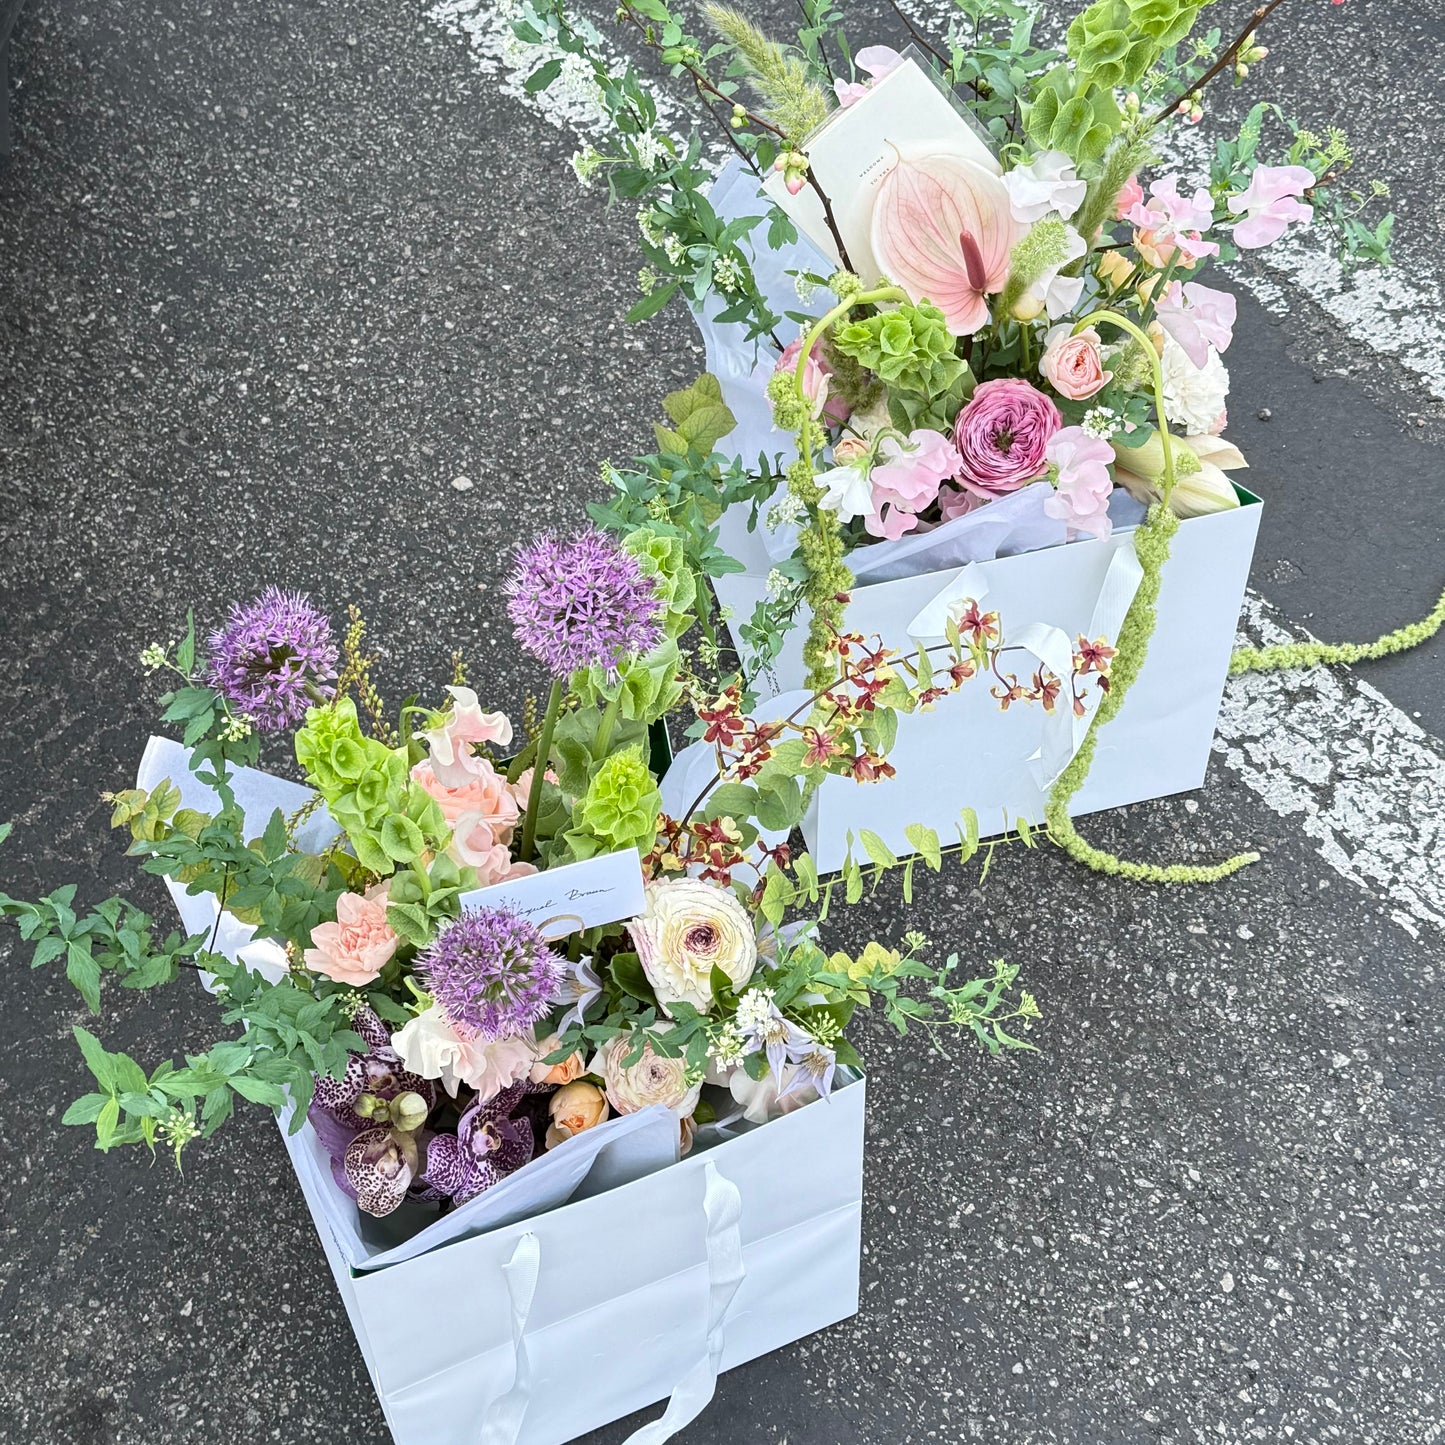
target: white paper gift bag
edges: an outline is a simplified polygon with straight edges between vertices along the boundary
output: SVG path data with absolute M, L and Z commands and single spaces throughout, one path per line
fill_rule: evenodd
M 677 1119 L 658 1107 L 615 1118 L 561 1145 L 405 1240 L 388 1239 L 335 1185 L 326 1152 L 309 1123 L 282 1136 L 396 1445 L 557 1445 L 665 1398 L 667 1410 L 631 1437 L 633 1445 L 660 1445 L 707 1407 L 719 1373 L 850 1316 L 858 1310 L 865 1080 L 840 1076 L 833 1094 L 759 1127 L 699 1130 L 697 1149 L 680 1161 Z M 274 808 L 290 814 L 309 801 L 311 790 L 253 769 L 235 769 L 230 780 L 249 829 L 260 833 Z M 136 781 L 147 790 L 169 777 L 187 807 L 214 811 L 217 795 L 190 772 L 188 750 L 165 738 L 150 739 Z M 215 930 L 216 947 L 258 969 L 285 968 L 280 947 L 227 915 Z M 216 926 L 216 900 L 170 885 L 178 910 L 193 933 Z M 303 825 L 303 844 L 321 848 L 337 831 L 323 808 Z
M 1163 572 L 1156 625 L 1144 667 L 1116 718 L 1102 729 L 1090 776 L 1070 807 L 1078 815 L 1202 787 L 1260 518 L 1259 500 L 1249 496 L 1239 509 L 1182 521 Z M 1015 705 L 1004 713 L 980 677 L 926 711 L 900 717 L 896 743 L 889 755 L 897 776 L 867 785 L 830 777 L 819 790 L 802 830 L 820 870 L 833 871 L 845 861 L 848 833 L 869 827 L 901 857 L 914 851 L 903 830 L 919 822 L 951 838 L 964 808 L 974 809 L 984 836 L 1006 831 L 1020 820 L 1041 823 L 1049 785 L 1083 737 L 1078 727 L 1062 752 L 1057 723 L 1068 720 L 1066 705 L 1050 720 L 1037 705 Z M 1132 527 L 1101 541 L 1085 540 L 853 589 L 845 626 L 908 653 L 941 633 L 922 624 L 925 613 L 950 596 L 970 595 L 1000 616 L 1005 644 L 1018 644 L 1048 628 L 1070 643 L 1080 635 L 1116 637 L 1127 603 L 1117 588 L 1119 560 L 1133 552 Z M 755 537 L 741 548 L 750 572 L 715 579 L 718 596 L 737 621 L 748 619 L 767 587 Z M 788 694 L 802 686 L 803 618 L 770 676 L 756 680 L 762 694 Z M 1032 656 L 1014 653 L 1000 665 L 1024 675 L 1033 668 Z
M 1044 652 L 1010 654 L 1004 667 L 1026 677 L 1037 657 L 1056 656 L 1079 635 L 1116 637 L 1129 599 L 1126 558 L 1141 509 L 1120 491 L 1111 499 L 1112 537 L 1065 542 L 1064 523 L 1042 516 L 1043 488 L 1032 486 L 933 531 L 857 548 L 846 560 L 858 579 L 845 615 L 845 627 L 911 655 L 921 640 L 941 641 L 924 623 L 950 596 L 969 595 L 999 613 L 1006 643 L 1041 642 Z M 1079 815 L 1202 786 L 1260 518 L 1259 500 L 1241 489 L 1241 508 L 1181 522 L 1163 573 L 1156 628 L 1145 665 L 1118 716 L 1101 731 L 1091 775 L 1070 806 Z M 849 832 L 871 829 L 901 857 L 915 851 L 903 832 L 911 822 L 932 827 L 948 842 L 964 809 L 973 809 L 985 837 L 1042 820 L 1049 787 L 1084 735 L 1067 717 L 1048 719 L 1037 705 L 1017 705 L 1002 714 L 986 680 L 977 678 L 927 712 L 902 717 L 890 759 L 897 776 L 866 786 L 832 777 L 818 790 L 802 829 L 819 869 L 833 872 L 847 857 Z M 720 324 L 707 312 L 698 318 L 709 362 L 740 425 L 718 447 L 751 465 L 760 453 L 792 457 L 792 438 L 773 427 L 764 392 L 774 354 L 746 341 L 742 326 Z M 729 507 L 719 522 L 719 546 L 746 569 L 713 582 L 734 629 L 748 620 L 767 592 L 767 574 L 793 551 L 797 535 L 791 523 L 768 529 L 766 505 L 756 530 L 749 530 L 749 508 Z M 802 614 L 771 672 L 753 679 L 765 717 L 804 685 L 801 651 L 808 618 Z M 754 253 L 754 275 L 776 305 L 790 286 L 789 271 L 826 269 L 810 244 Z M 738 164 L 722 171 L 711 198 L 724 218 L 757 213 L 757 182 Z M 673 767 L 689 766 L 686 750 Z
M 664 1415 L 630 1437 L 638 1445 L 658 1445 L 700 1412 L 711 1398 L 717 1374 L 852 1315 L 858 1307 L 865 1082 L 859 1078 L 831 1095 L 645 1177 L 384 1269 L 350 1271 L 328 1226 L 316 1174 L 297 1171 L 396 1445 L 557 1445 L 670 1396 Z M 305 1134 L 286 1140 L 294 1159 L 305 1146 Z

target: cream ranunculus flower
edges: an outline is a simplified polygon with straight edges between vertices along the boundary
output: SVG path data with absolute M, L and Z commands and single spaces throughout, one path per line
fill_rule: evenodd
M 666 1058 L 654 1052 L 650 1043 L 646 1044 L 638 1061 L 627 1068 L 623 1064 L 632 1048 L 632 1037 L 623 1033 L 602 1044 L 588 1071 L 603 1078 L 607 1101 L 618 1114 L 629 1114 L 655 1104 L 668 1108 L 680 1119 L 690 1116 L 697 1107 L 703 1080 L 689 1084 L 684 1058 Z M 661 1035 L 667 1032 L 671 1025 L 658 1025 L 651 1032 Z
M 644 971 L 665 1012 L 672 1003 L 685 1002 L 704 1013 L 713 1009 L 711 974 L 714 967 L 721 969 L 736 990 L 747 984 L 757 964 L 757 945 L 752 919 L 732 891 L 694 878 L 661 880 L 647 885 L 645 913 L 627 925 Z

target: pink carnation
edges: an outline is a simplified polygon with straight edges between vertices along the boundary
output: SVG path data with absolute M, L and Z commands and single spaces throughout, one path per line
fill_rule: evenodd
M 964 488 L 987 501 L 1003 496 L 1042 476 L 1046 469 L 1046 449 L 1049 439 L 1062 426 L 1062 417 L 1052 400 L 1027 382 L 1016 378 L 1001 378 L 981 383 L 956 419 L 954 441 L 960 457 L 959 479 Z
M 1108 502 L 1114 486 L 1108 467 L 1115 457 L 1109 442 L 1088 435 L 1082 427 L 1072 426 L 1055 432 L 1047 447 L 1047 459 L 1058 468 L 1057 489 L 1043 504 L 1046 515 L 1065 521 L 1071 532 L 1084 532 L 1099 538 L 1110 536 L 1112 525 L 1108 513 Z
M 312 945 L 303 952 L 306 967 L 339 983 L 359 987 L 375 980 L 397 950 L 399 937 L 386 921 L 389 884 L 382 884 L 362 894 L 344 893 L 337 899 L 337 920 L 317 925 L 312 932 Z

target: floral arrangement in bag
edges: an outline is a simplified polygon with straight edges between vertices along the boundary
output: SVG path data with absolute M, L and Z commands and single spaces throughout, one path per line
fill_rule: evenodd
M 235 608 L 200 648 L 193 621 L 176 648 L 148 647 L 141 661 L 175 679 L 161 717 L 181 729 L 189 767 L 214 807 L 188 808 L 172 779 L 108 796 L 142 869 L 215 904 L 213 927 L 165 934 L 141 910 L 117 898 L 83 909 L 71 884 L 33 902 L 0 896 L 40 965 L 58 962 L 94 1012 L 104 974 L 140 990 L 198 973 L 214 991 L 227 1036 L 207 1050 L 149 1069 L 75 1030 L 96 1085 L 65 1112 L 65 1123 L 95 1125 L 97 1146 L 165 1144 L 176 1152 L 222 1125 L 238 1098 L 309 1121 L 331 1156 L 335 1182 L 369 1215 L 388 1215 L 410 1200 L 449 1209 L 611 1117 L 658 1104 L 675 1113 L 684 1149 L 698 1126 L 725 1117 L 756 1123 L 828 1095 L 838 1069 L 861 1064 L 845 1033 L 856 1009 L 874 1007 L 898 1029 L 963 1030 L 992 1051 L 1019 1046 L 1038 1009 L 1002 962 L 975 980 L 958 980 L 958 958 L 928 964 L 924 937 L 910 932 L 901 951 L 871 942 L 855 956 L 822 948 L 817 931 L 835 890 L 785 843 L 812 787 L 829 773 L 883 776 L 894 705 L 914 705 L 978 675 L 1003 649 L 995 616 L 982 639 L 951 646 L 942 682 L 855 637 L 836 638 L 832 687 L 793 717 L 760 726 L 742 714 L 737 683 L 697 673 L 691 652 L 717 657 L 694 563 L 712 544 L 706 526 L 687 533 L 662 523 L 544 538 L 520 551 L 507 593 L 517 644 L 550 678 L 544 704 L 529 701 L 520 730 L 471 689 L 459 657 L 449 687 L 390 712 L 381 700 L 356 609 L 342 635 L 306 597 L 273 589 Z M 636 882 L 633 914 L 558 934 L 506 899 L 540 871 L 620 861 Z M 252 837 L 241 801 L 264 741 L 285 743 L 311 794 L 289 814 L 278 808 Z M 670 755 L 665 719 L 686 707 L 717 764 L 695 800 L 668 812 L 659 782 Z M 840 887 L 850 901 L 862 895 L 866 871 L 853 864 Z M 815 904 L 812 916 L 784 922 L 786 903 Z
M 840 4 L 803 0 L 803 26 L 782 45 L 731 8 L 705 4 L 705 38 L 664 0 L 622 0 L 617 21 L 674 76 L 684 79 L 764 190 L 750 215 L 724 221 L 707 201 L 711 164 L 696 134 L 684 145 L 659 130 L 653 88 L 558 0 L 514 11 L 518 45 L 538 55 L 531 88 L 560 84 L 591 101 L 614 137 L 575 158 L 582 179 L 605 175 L 614 196 L 641 202 L 645 297 L 630 314 L 641 319 L 680 293 L 720 323 L 738 322 L 774 366 L 767 393 L 779 431 L 796 435 L 799 453 L 777 485 L 769 520 L 798 525 L 799 547 L 773 574 L 773 614 L 790 618 L 806 600 L 819 638 L 837 627 L 849 556 L 863 546 L 937 530 L 1032 487 L 1040 515 L 1058 522 L 1060 537 L 1109 535 L 1114 489 L 1186 517 L 1240 505 L 1229 474 L 1247 462 L 1224 434 L 1235 298 L 1200 281 L 1208 262 L 1269 245 L 1322 211 L 1350 259 L 1387 261 L 1392 218 L 1364 219 L 1383 186 L 1361 195 L 1344 184 L 1351 151 L 1339 129 L 1318 137 L 1261 100 L 1234 136 L 1218 140 L 1203 184 L 1157 164 L 1168 127 L 1203 122 L 1206 86 L 1224 74 L 1243 85 L 1266 52 L 1255 32 L 1283 0 L 1257 7 L 1232 42 L 1199 25 L 1209 6 L 1196 0 L 1094 0 L 1071 21 L 1058 48 L 1035 42 L 1035 12 L 1010 0 L 961 0 L 945 39 L 934 45 L 899 11 L 913 41 L 907 52 L 852 42 Z M 758 254 L 793 243 L 801 227 L 837 270 L 793 273 L 802 308 L 779 313 L 753 274 Z M 1267 125 L 1283 133 L 1279 154 L 1264 162 Z

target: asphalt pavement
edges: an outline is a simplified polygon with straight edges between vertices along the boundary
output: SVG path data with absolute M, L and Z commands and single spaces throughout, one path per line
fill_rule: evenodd
M 661 394 L 695 375 L 699 349 L 683 312 L 634 329 L 621 322 L 637 268 L 633 214 L 577 187 L 567 160 L 578 141 L 521 100 L 497 62 L 405 0 L 32 0 L 14 35 L 16 153 L 0 173 L 0 807 L 16 830 L 0 854 L 0 886 L 17 895 L 74 878 L 166 907 L 127 863 L 98 794 L 129 781 L 155 712 L 139 649 L 271 582 L 307 589 L 334 614 L 358 601 L 382 649 L 381 685 L 395 697 L 464 648 L 493 705 L 517 709 L 530 680 L 512 653 L 498 593 L 515 540 L 580 517 L 603 460 L 644 447 Z M 1035 1056 L 944 1061 L 873 1026 L 859 1040 L 871 1066 L 862 1310 L 855 1319 L 729 1374 L 685 1441 L 881 1445 L 992 1440 L 1031 1445 L 1427 1444 L 1445 1435 L 1441 976 L 1445 935 L 1428 893 L 1445 868 L 1445 645 L 1436 643 L 1324 692 L 1293 680 L 1264 695 L 1232 691 L 1231 729 L 1257 695 L 1271 710 L 1246 742 L 1229 733 L 1204 791 L 1089 821 L 1090 836 L 1124 852 L 1186 860 L 1258 846 L 1264 861 L 1222 887 L 1167 894 L 1098 879 L 1048 849 L 1001 856 L 985 885 L 961 873 L 922 889 L 909 921 L 969 957 L 1020 961 L 1046 1015 Z M 85 1013 L 63 978 L 29 970 L 7 931 L 0 1092 L 0 1440 L 35 1445 L 384 1445 L 385 1426 L 273 1124 L 248 1116 L 188 1155 L 185 1176 L 136 1154 L 99 1155 L 58 1117 L 86 1084 L 69 1032 Z M 1309 273 L 1243 272 L 1230 419 L 1266 505 L 1253 585 L 1287 622 L 1328 637 L 1368 636 L 1427 611 L 1442 582 L 1445 352 L 1421 361 L 1443 273 L 1440 196 L 1425 140 L 1445 126 L 1445 20 L 1433 0 L 1302 2 L 1270 42 L 1289 108 L 1349 124 L 1360 159 L 1394 184 L 1401 256 L 1390 311 L 1331 301 Z M 104 1038 L 151 1061 L 212 1037 L 207 1002 L 179 986 L 164 997 L 108 997 Z M 836 925 L 840 940 L 905 927 L 901 898 L 887 889 Z M 1245 765 L 1285 716 L 1301 742 L 1273 784 Z M 1379 349 L 1380 315 L 1413 352 Z M 1384 864 L 1351 867 L 1382 836 Z M 615 1445 L 633 1420 L 587 1438 Z

